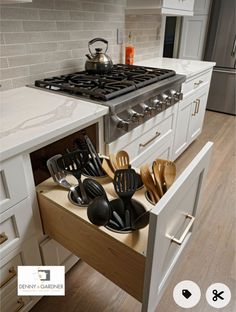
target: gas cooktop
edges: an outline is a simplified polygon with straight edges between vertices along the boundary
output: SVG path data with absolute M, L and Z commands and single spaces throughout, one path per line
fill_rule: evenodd
M 91 75 L 84 71 L 72 73 L 72 74 L 57 76 L 35 81 L 35 86 L 49 90 L 62 92 L 68 94 L 82 96 L 92 99 L 96 99 L 102 101 L 107 101 L 154 83 L 176 75 L 175 71 L 171 70 L 131 65 L 118 64 L 113 66 L 112 71 L 107 74 L 101 75 L 96 74 Z

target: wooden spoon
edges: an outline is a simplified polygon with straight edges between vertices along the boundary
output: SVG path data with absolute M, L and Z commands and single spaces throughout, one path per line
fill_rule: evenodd
M 116 154 L 116 161 L 117 169 L 127 169 L 129 166 L 129 156 L 127 152 L 122 150 L 120 151 Z
M 157 191 L 160 198 L 164 195 L 164 193 L 162 187 L 162 183 L 160 178 L 160 174 L 158 164 L 155 160 L 152 165 L 152 169 L 153 171 L 154 177 L 156 184 Z
M 156 159 L 155 161 L 157 168 L 158 166 L 160 180 L 163 193 L 165 193 L 166 189 L 165 181 L 164 176 L 164 171 L 165 165 L 167 161 L 162 159 Z
M 146 188 L 150 195 L 151 199 L 154 203 L 156 203 L 158 202 L 160 198 L 158 195 L 153 179 L 148 166 L 146 163 L 145 165 L 141 166 L 140 170 L 140 174 L 143 182 Z
M 114 173 L 109 164 L 108 160 L 104 158 L 102 162 L 102 167 L 103 169 L 112 180 L 114 179 Z
M 166 184 L 166 188 L 169 189 L 169 188 L 173 183 L 175 179 L 176 175 L 176 167 L 174 163 L 170 161 L 168 163 L 167 161 L 164 167 L 164 179 Z

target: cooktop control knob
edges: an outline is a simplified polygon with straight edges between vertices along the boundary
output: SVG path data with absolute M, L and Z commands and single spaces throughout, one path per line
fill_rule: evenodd
M 161 101 L 156 97 L 157 98 L 153 98 L 151 101 L 152 104 L 154 108 L 157 112 L 159 112 L 163 110 L 163 102 Z
M 116 115 L 114 115 L 111 117 L 116 124 L 117 128 L 121 129 L 127 132 L 129 131 L 129 128 L 130 122 L 127 121 L 122 119 Z
M 151 106 L 149 106 L 143 103 L 140 104 L 140 105 L 143 111 L 144 115 L 148 116 L 152 116 L 155 112 L 155 108 Z
M 183 99 L 183 93 L 181 92 L 176 92 L 175 97 L 176 101 L 184 100 Z
M 127 110 L 130 116 L 130 120 L 133 122 L 135 122 L 139 123 L 143 122 L 144 116 L 144 114 L 141 114 L 132 109 L 129 109 Z
M 163 93 L 161 96 L 164 103 L 168 106 L 172 105 L 174 100 L 175 99 L 171 98 L 173 97 Z

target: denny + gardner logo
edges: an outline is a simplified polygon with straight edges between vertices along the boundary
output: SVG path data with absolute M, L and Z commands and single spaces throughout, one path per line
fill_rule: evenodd
M 23 296 L 54 296 L 65 296 L 65 270 L 64 266 L 40 266 L 42 267 L 34 266 L 18 266 L 18 278 L 17 276 L 18 284 L 18 295 Z

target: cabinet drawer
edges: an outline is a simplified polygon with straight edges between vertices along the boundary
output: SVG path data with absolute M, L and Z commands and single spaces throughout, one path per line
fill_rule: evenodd
M 16 278 L 17 270 L 17 265 L 41 265 L 41 260 L 37 240 L 33 237 L 25 241 L 22 245 L 15 249 L 11 252 L 5 257 L 0 260 L 0 291 L 2 296 L 8 293 L 9 287 L 15 288 L 17 280 Z
M 27 192 L 26 181 L 23 164 L 23 160 L 21 156 L 15 157 L 0 163 L 0 213 L 1 213 L 22 200 L 27 197 Z
M 211 80 L 212 70 L 211 70 L 196 76 L 190 80 L 187 80 L 182 86 L 182 90 L 184 97 L 184 98 L 189 95 L 192 93 L 190 92 L 194 92 L 200 88 L 200 87 L 205 86 L 210 83 Z
M 135 193 L 134 198 L 144 204 L 146 210 L 150 210 L 150 219 L 149 226 L 141 230 L 126 234 L 113 233 L 104 227 L 98 227 L 90 223 L 87 217 L 86 208 L 79 209 L 68 202 L 67 191 L 55 186 L 51 178 L 45 181 L 37 187 L 39 205 L 45 233 L 71 251 L 134 297 L 143 303 L 141 312 L 153 312 L 157 305 L 178 260 L 191 236 L 193 220 L 197 215 L 203 182 L 209 162 L 212 145 L 210 141 L 199 153 L 155 206 L 147 201 L 144 188 Z M 109 200 L 114 197 L 114 190 L 111 182 L 103 185 L 107 192 Z
M 20 312 L 29 311 L 30 307 L 32 306 L 32 302 L 33 302 L 32 298 L 27 296 L 17 296 L 17 289 L 15 288 L 8 293 L 6 297 L 2 298 L 1 303 L 1 312 Z
M 30 237 L 34 232 L 34 225 L 31 204 L 29 199 L 25 199 L 18 204 L 7 210 L 0 215 L 0 243 L 1 253 L 0 258 L 4 257 L 7 253 L 11 251 L 19 245 L 24 240 Z
M 184 0 L 186 1 L 178 0 L 163 0 L 163 7 L 167 8 L 172 9 L 187 11 L 193 11 L 194 5 L 194 0 Z

